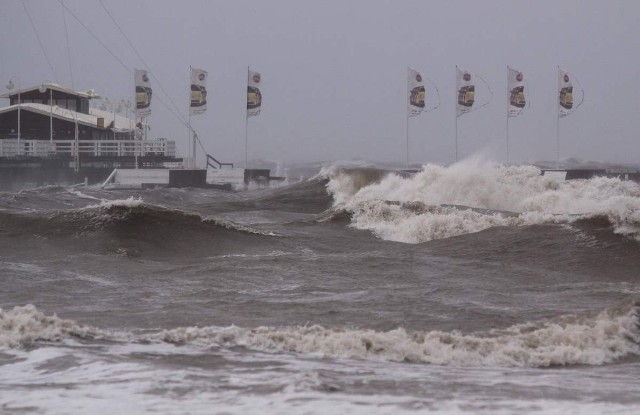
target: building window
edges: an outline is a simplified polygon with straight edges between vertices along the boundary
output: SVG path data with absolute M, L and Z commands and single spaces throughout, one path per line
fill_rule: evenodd
M 89 113 L 89 100 L 87 99 L 81 99 L 80 101 L 81 107 L 79 112 L 87 114 Z

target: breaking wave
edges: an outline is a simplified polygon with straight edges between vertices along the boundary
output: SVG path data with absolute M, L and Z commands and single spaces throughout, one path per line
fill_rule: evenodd
M 184 327 L 147 334 L 121 333 L 105 331 L 52 316 L 46 316 L 31 305 L 0 312 L 0 347 L 18 347 L 40 342 L 58 341 L 71 336 L 86 339 L 103 338 L 107 340 L 146 343 L 168 343 L 206 347 L 233 347 L 240 346 L 272 353 L 300 353 L 318 355 L 330 358 L 349 358 L 448 365 L 472 365 L 536 367 L 575 365 L 600 365 L 614 362 L 622 358 L 640 355 L 640 325 L 638 313 L 640 301 L 631 300 L 594 314 L 566 315 L 552 320 L 520 324 L 504 329 L 468 334 L 458 332 L 424 331 L 409 332 L 401 328 L 385 332 L 371 330 L 326 328 L 321 326 L 244 328 L 238 327 Z
M 334 199 L 334 209 L 342 209 L 350 213 L 353 227 L 371 231 L 380 238 L 401 242 L 416 243 L 474 232 L 497 226 L 519 226 L 546 223 L 570 223 L 591 218 L 606 218 L 616 233 L 627 235 L 640 239 L 640 185 L 619 179 L 598 177 L 587 180 L 571 180 L 560 183 L 549 177 L 542 176 L 540 170 L 533 166 L 507 166 L 471 159 L 446 167 L 430 164 L 421 171 L 412 176 L 368 169 L 353 170 L 337 169 L 329 171 L 327 189 Z
M 125 199 L 102 201 L 100 203 L 80 208 L 50 212 L 45 217 L 34 215 L 13 214 L 5 213 L 15 218 L 21 218 L 23 222 L 35 221 L 43 233 L 49 228 L 54 228 L 58 230 L 71 232 L 78 231 L 102 230 L 122 223 L 133 224 L 146 221 L 161 222 L 166 225 L 172 223 L 181 224 L 208 223 L 229 230 L 250 234 L 270 236 L 277 236 L 272 232 L 263 230 L 244 225 L 234 223 L 226 219 L 201 215 L 196 213 L 187 212 L 182 210 L 147 204 L 140 198 L 129 197 Z
M 45 253 L 52 256 L 67 255 L 89 252 L 94 254 L 126 256 L 132 258 L 144 258 L 164 260 L 171 258 L 203 257 L 258 249 L 265 244 L 263 239 L 280 236 L 270 230 L 257 226 L 234 223 L 221 217 L 211 216 L 148 204 L 140 199 L 129 198 L 124 200 L 105 201 L 94 205 L 74 209 L 24 213 L 0 212 L 0 229 L 15 237 L 14 246 L 20 246 L 20 242 L 32 246 L 34 237 Z
M 47 316 L 32 305 L 19 306 L 7 311 L 0 309 L 0 347 L 15 347 L 32 344 L 41 341 L 58 341 L 62 339 L 70 337 L 87 338 L 95 338 L 101 336 L 101 331 L 92 327 L 78 324 L 71 320 L 60 319 L 55 315 L 51 316 Z

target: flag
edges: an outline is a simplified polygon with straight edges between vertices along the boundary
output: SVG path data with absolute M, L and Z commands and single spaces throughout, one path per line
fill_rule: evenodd
M 457 73 L 456 79 L 457 99 L 457 115 L 458 117 L 471 111 L 475 100 L 475 85 L 471 73 L 465 70 L 461 70 L 456 67 Z
M 574 109 L 573 94 L 573 87 L 570 76 L 567 72 L 562 70 L 563 69 L 558 68 L 558 80 L 559 102 L 559 112 L 558 116 L 561 118 L 566 116 L 572 113 Z
M 256 116 L 260 114 L 262 102 L 261 85 L 262 82 L 260 73 L 251 71 L 249 71 L 248 74 L 247 99 L 247 117 Z
M 201 69 L 191 68 L 191 81 L 190 104 L 190 115 L 196 115 L 203 114 L 207 108 L 207 90 L 206 88 L 208 73 Z
M 420 113 L 425 109 L 425 94 L 426 94 L 423 80 L 421 75 L 418 71 L 408 68 L 408 93 L 409 97 L 408 102 L 408 111 L 409 117 L 420 115 Z
M 151 108 L 152 90 L 150 85 L 150 81 L 147 70 L 134 69 L 135 97 L 136 103 L 135 112 L 137 117 L 148 117 L 151 113 Z
M 523 74 L 519 71 L 509 67 L 508 67 L 508 100 L 509 104 L 508 111 L 508 117 L 516 117 L 522 113 L 526 105 L 526 101 L 524 89 Z

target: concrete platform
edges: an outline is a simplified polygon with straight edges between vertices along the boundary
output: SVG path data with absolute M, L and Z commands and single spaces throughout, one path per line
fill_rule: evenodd
M 213 188 L 232 190 L 244 189 L 249 183 L 266 184 L 273 180 L 283 180 L 284 178 L 270 176 L 270 170 L 264 169 L 222 168 L 218 169 L 114 169 L 102 186 L 106 189 L 140 189 L 158 187 L 180 187 Z

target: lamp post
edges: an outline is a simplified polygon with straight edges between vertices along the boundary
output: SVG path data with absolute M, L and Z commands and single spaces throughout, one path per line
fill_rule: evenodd
M 52 93 L 51 82 L 45 79 L 39 88 L 39 92 L 44 94 L 45 93 L 47 89 L 49 89 L 50 95 L 49 99 L 50 109 L 50 142 L 52 145 L 53 141 L 53 120 L 52 122 L 53 117 L 52 116 L 53 112 L 52 108 L 53 104 L 52 97 Z
M 111 111 L 109 110 L 113 108 L 113 105 L 109 97 L 105 97 L 102 101 L 100 108 L 103 111 Z M 114 116 L 114 126 L 115 124 L 115 114 Z
M 9 79 L 9 80 L 6 85 L 7 90 L 13 90 L 15 84 L 11 81 L 15 78 L 17 80 L 18 84 L 18 152 L 20 152 L 21 127 L 21 85 L 20 80 L 18 76 L 14 76 Z
M 134 148 L 135 168 L 138 169 L 138 155 L 139 151 L 137 142 L 133 141 L 132 131 L 131 108 L 131 101 L 127 99 L 120 99 L 120 106 L 126 109 L 127 116 L 129 123 L 129 140 L 133 142 Z
M 121 100 L 117 103 L 118 104 L 114 103 L 113 114 L 113 126 L 114 136 L 114 140 L 116 140 L 116 113 L 119 114 L 122 112 L 123 108 L 123 101 Z
M 79 145 L 79 135 L 78 128 L 77 113 L 74 111 L 69 110 L 73 116 L 74 118 L 75 129 L 74 134 L 74 144 L 75 148 L 74 159 L 74 172 L 77 173 L 79 172 L 79 152 L 80 154 Z
M 131 112 L 131 102 L 132 101 L 123 99 L 120 101 L 120 105 L 126 109 L 127 115 L 129 122 L 129 138 L 132 139 L 132 133 Z
M 109 110 L 112 114 L 113 118 L 113 129 L 112 127 L 113 135 L 113 139 L 116 140 L 116 130 L 115 132 L 116 124 L 116 113 L 121 113 L 123 104 L 122 100 L 119 102 L 111 101 L 107 96 L 103 101 L 100 107 L 101 110 L 105 111 Z

